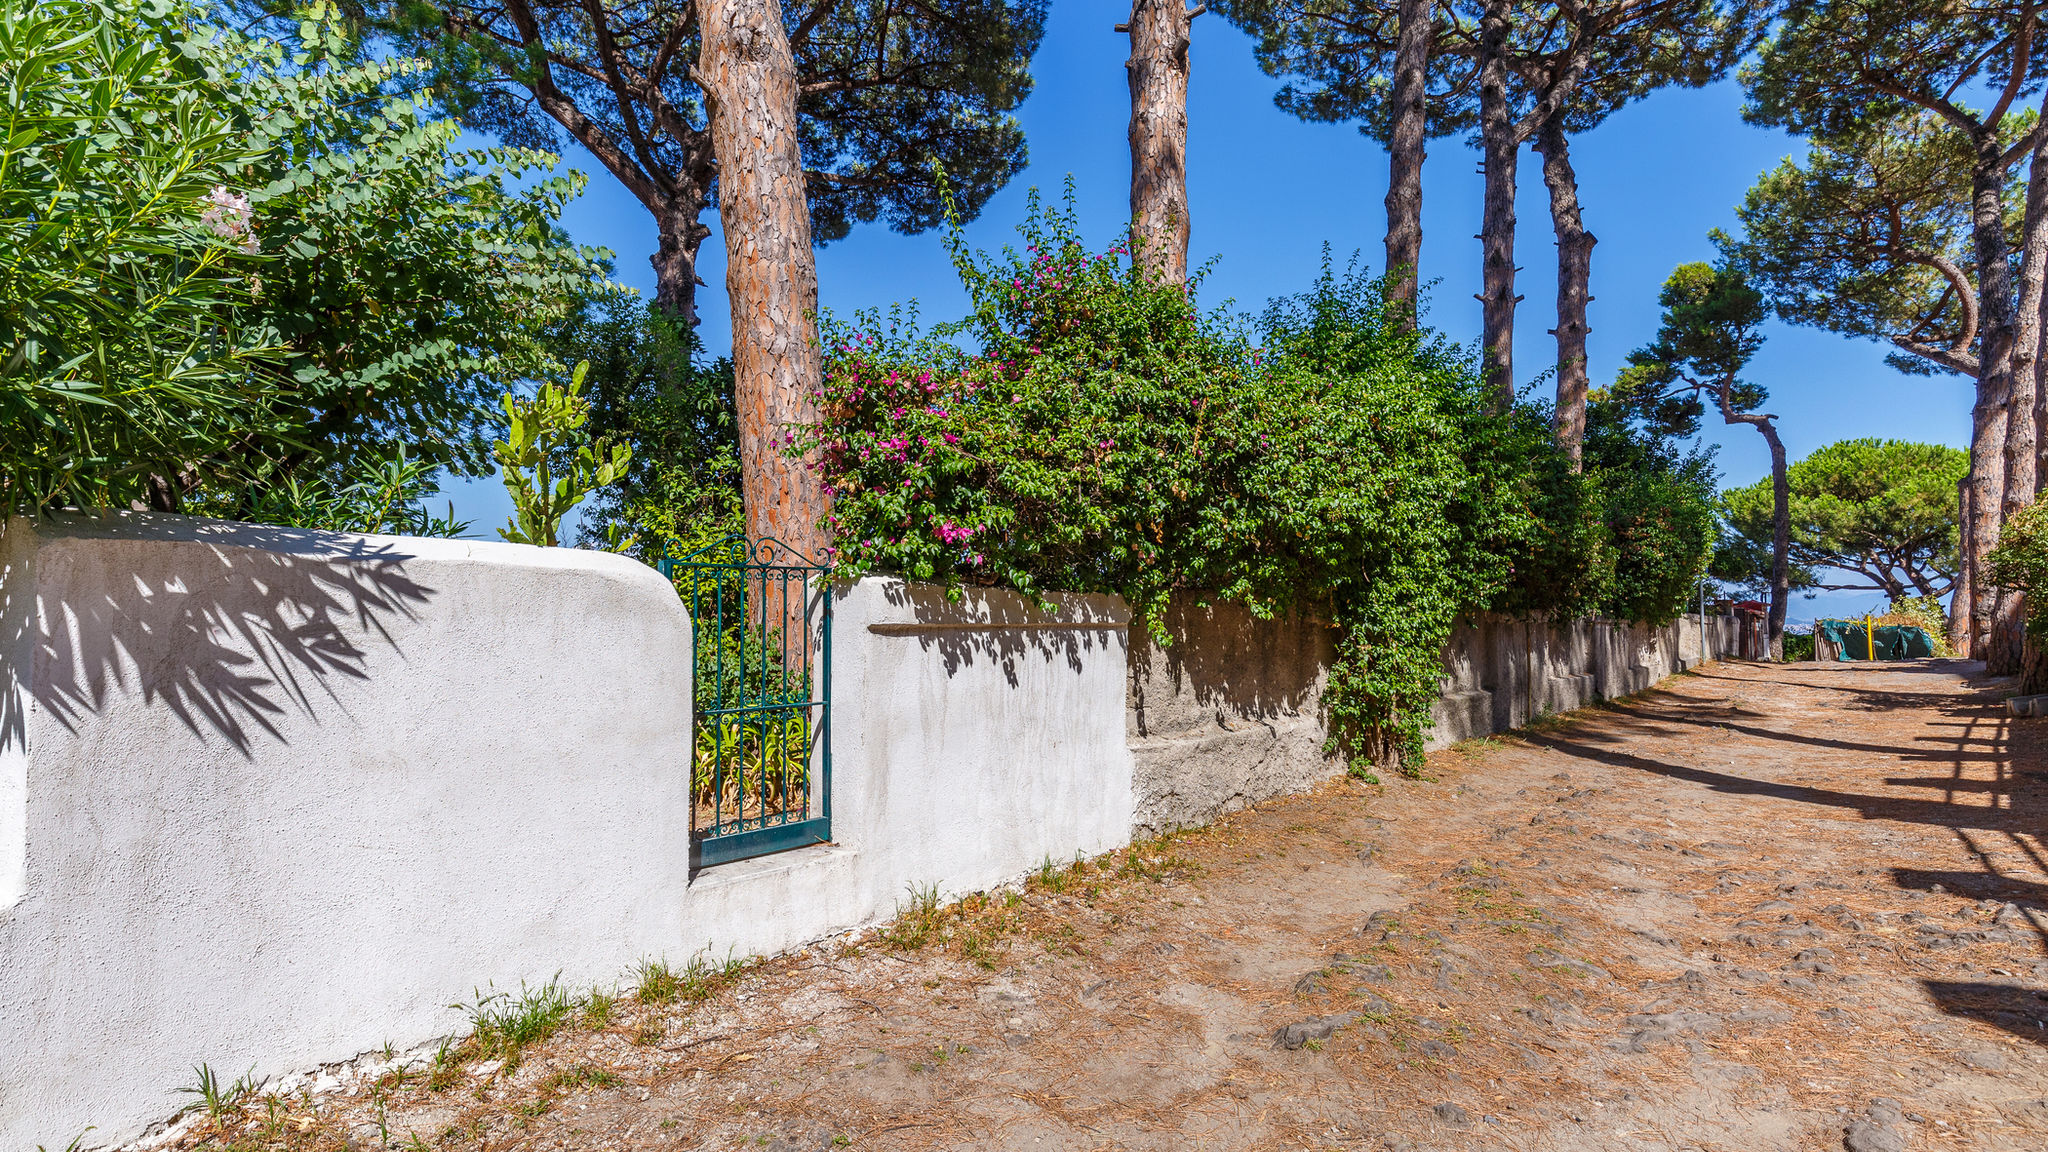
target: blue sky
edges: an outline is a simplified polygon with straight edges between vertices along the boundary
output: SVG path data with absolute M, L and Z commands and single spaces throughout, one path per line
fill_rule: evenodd
M 1205 305 L 1231 300 L 1248 312 L 1311 282 L 1327 242 L 1341 259 L 1356 250 L 1376 265 L 1383 252 L 1386 153 L 1352 126 L 1304 123 L 1276 109 L 1271 99 L 1281 82 L 1260 72 L 1249 39 L 1214 14 L 1194 23 L 1189 155 L 1193 263 L 1215 260 L 1203 290 Z M 1665 90 L 1623 111 L 1573 144 L 1586 225 L 1600 239 L 1593 258 L 1590 363 L 1595 386 L 1610 380 L 1628 352 L 1654 334 L 1659 285 L 1677 263 L 1714 258 L 1709 230 L 1735 227 L 1734 207 L 1758 174 L 1804 149 L 1795 137 L 1742 123 L 1740 88 L 1731 80 L 1703 90 Z M 1031 186 L 1055 197 L 1071 174 L 1089 238 L 1107 246 L 1128 215 L 1126 37 L 1112 32 L 1119 6 L 1063 0 L 1052 7 L 1046 38 L 1033 67 L 1038 88 L 1021 111 L 1032 163 L 967 229 L 971 243 L 993 249 L 1011 240 Z M 1884 365 L 1882 345 L 1773 323 L 1750 376 L 1767 387 L 1792 459 L 1843 438 L 1879 435 L 1967 447 L 1971 385 L 1966 379 L 1908 377 Z M 1423 276 L 1435 280 L 1427 322 L 1468 343 L 1478 335 L 1480 181 L 1476 151 L 1457 140 L 1433 141 L 1425 170 Z M 872 224 L 818 253 L 822 303 L 838 313 L 915 299 L 927 321 L 961 310 L 965 300 L 937 235 L 902 236 Z M 1553 359 L 1555 252 L 1539 159 L 1525 150 L 1520 168 L 1516 376 L 1526 385 Z M 564 161 L 591 174 L 589 189 L 564 217 L 575 240 L 614 250 L 619 280 L 651 293 L 654 226 L 648 214 L 587 156 L 571 152 Z M 1748 427 L 1709 426 L 1726 485 L 1749 483 L 1769 472 L 1762 437 Z M 715 233 L 703 248 L 700 308 L 707 347 L 730 347 L 722 241 Z M 492 536 L 511 509 L 495 479 L 456 485 L 447 492 L 478 535 Z M 1859 612 L 1883 599 L 1875 594 L 1826 594 L 1793 603 L 1792 617 Z

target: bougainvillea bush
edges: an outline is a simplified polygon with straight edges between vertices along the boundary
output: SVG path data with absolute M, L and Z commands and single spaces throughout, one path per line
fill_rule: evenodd
M 1164 609 L 1176 590 L 1245 603 L 1262 616 L 1295 609 L 1332 622 L 1339 650 L 1323 705 L 1336 746 L 1355 763 L 1415 762 L 1441 674 L 1441 653 L 1457 615 L 1494 606 L 1529 585 L 1518 566 L 1558 551 L 1545 542 L 1546 475 L 1562 474 L 1541 413 L 1514 406 L 1503 412 L 1478 381 L 1472 356 L 1432 335 L 1395 326 L 1376 279 L 1327 267 L 1310 292 L 1278 301 L 1255 323 L 1199 309 L 1190 289 L 1155 282 L 1118 246 L 1094 253 L 1081 241 L 1072 210 L 1033 204 L 1019 246 L 995 255 L 969 252 L 955 234 L 954 257 L 973 306 L 967 318 L 926 330 L 902 310 L 828 325 L 824 423 L 791 447 L 816 456 L 834 500 L 835 566 L 848 575 L 879 570 L 953 584 L 1122 594 L 1162 643 Z
M 961 269 L 975 305 L 973 316 L 927 333 L 902 317 L 865 315 L 832 333 L 820 447 L 835 508 L 836 562 L 847 569 L 895 571 L 919 578 L 1044 590 L 1114 589 L 1156 618 L 1171 587 L 1209 578 L 1204 553 L 1219 527 L 1204 520 L 1229 514 L 1212 490 L 1256 440 L 1238 408 L 1256 353 L 1218 318 L 1198 315 L 1181 291 L 1134 280 L 1120 249 L 1090 255 L 1065 230 L 1072 222 L 1056 212 L 1036 213 L 1024 230 L 1028 247 L 988 269 L 962 254 Z

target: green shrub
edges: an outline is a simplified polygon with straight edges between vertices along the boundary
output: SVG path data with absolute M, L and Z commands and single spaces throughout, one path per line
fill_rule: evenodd
M 725 358 L 700 364 L 694 331 L 633 296 L 618 294 L 589 303 L 558 335 L 565 357 L 589 361 L 590 435 L 627 444 L 633 451 L 624 476 L 594 495 L 581 517 L 580 545 L 626 552 L 651 564 L 663 558 L 682 558 L 743 531 L 732 364 Z
M 270 434 L 282 423 L 273 389 L 252 364 L 270 345 L 250 315 L 261 261 L 243 172 L 261 155 L 237 123 L 225 91 L 182 53 L 184 11 L 170 4 L 114 0 L 0 0 L 0 260 L 0 512 L 35 511 L 54 503 L 118 505 L 143 496 L 149 475 L 171 476 L 238 437 Z
M 289 44 L 204 26 L 213 10 L 177 0 L 0 0 L 0 312 L 0 510 L 129 503 L 318 527 L 372 509 L 347 494 L 406 460 L 473 474 L 487 470 L 493 399 L 558 369 L 545 336 L 579 301 L 608 289 L 600 253 L 571 245 L 557 222 L 582 177 L 548 175 L 554 156 L 517 148 L 461 149 L 457 124 L 432 118 L 422 63 L 364 52 L 325 4 L 308 5 Z
M 1198 309 L 1189 290 L 1141 275 L 1120 245 L 1097 255 L 1082 244 L 1071 209 L 1044 208 L 1034 199 L 1020 250 L 970 254 L 954 233 L 953 256 L 974 307 L 968 317 L 925 331 L 904 311 L 829 324 L 823 424 L 793 446 L 818 451 L 834 504 L 835 565 L 849 574 L 877 570 L 954 584 L 1121 594 L 1163 644 L 1163 611 L 1175 591 L 1245 602 L 1260 617 L 1295 609 L 1333 622 L 1338 654 L 1321 704 L 1334 746 L 1354 763 L 1415 764 L 1439 684 L 1442 651 L 1458 615 L 1488 608 L 1529 613 L 1598 611 L 1668 620 L 1697 581 L 1711 537 L 1710 468 L 1618 417 L 1589 439 L 1588 473 L 1572 473 L 1539 406 L 1498 407 L 1469 354 L 1428 331 L 1403 331 L 1375 278 L 1326 266 L 1310 291 L 1274 302 L 1255 325 Z
M 1161 620 L 1171 593 L 1191 589 L 1245 602 L 1261 615 L 1298 607 L 1332 620 L 1342 632 L 1339 664 L 1323 702 L 1341 748 L 1357 761 L 1418 753 L 1449 627 L 1458 613 L 1483 606 L 1509 575 L 1501 544 L 1531 533 L 1515 437 L 1500 435 L 1517 417 L 1490 415 L 1469 359 L 1438 341 L 1394 328 L 1374 280 L 1327 271 L 1313 292 L 1280 302 L 1265 315 L 1262 344 L 1222 315 L 1199 312 L 1187 292 L 1136 273 L 1121 246 L 1097 255 L 1083 247 L 1071 212 L 1034 205 L 1022 250 L 992 258 L 954 249 L 974 313 L 926 334 L 900 313 L 829 327 L 825 425 L 798 448 L 819 448 L 834 503 L 835 563 L 848 572 L 883 570 L 950 583 L 1120 593 L 1165 643 Z
M 630 446 L 593 442 L 585 430 L 590 408 L 581 395 L 589 363 L 578 363 L 566 387 L 544 381 L 531 399 L 504 394 L 502 404 L 506 419 L 506 439 L 492 445 L 503 483 L 513 502 L 516 514 L 498 534 L 508 542 L 557 547 L 561 520 L 593 490 L 607 486 L 623 476 L 631 456 Z
M 1998 544 L 1986 557 L 1986 571 L 1990 582 L 2003 587 L 2018 589 L 2026 594 L 2029 613 L 2027 628 L 2037 639 L 2048 640 L 2048 502 L 2037 501 L 2005 521 Z

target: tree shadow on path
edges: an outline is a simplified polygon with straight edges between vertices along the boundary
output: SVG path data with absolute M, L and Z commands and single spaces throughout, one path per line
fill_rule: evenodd
M 1694 697 L 1668 690 L 1653 691 L 1605 706 L 1585 723 L 1524 733 L 1529 744 L 1621 769 L 1692 783 L 1724 795 L 1761 797 L 1887 821 L 1952 829 L 1984 863 L 1983 871 L 1921 869 L 1902 864 L 1892 867 L 1893 882 L 1903 889 L 1940 890 L 1980 900 L 1996 899 L 2021 909 L 2048 952 L 2048 883 L 2001 874 L 1971 833 L 2001 837 L 2048 874 L 2048 857 L 2027 838 L 2040 836 L 2048 826 L 2048 731 L 2016 730 L 1996 697 L 1949 680 L 1949 692 L 1897 692 L 1879 685 L 1811 684 L 1799 680 L 1724 674 L 1702 678 L 1734 686 L 1771 685 L 1855 693 L 1862 712 L 1930 712 L 1926 725 L 1956 728 L 1953 734 L 1912 737 L 1912 743 L 1836 739 L 1735 721 L 1737 717 L 1767 720 L 1769 715 L 1738 707 L 1730 700 Z M 1892 795 L 1778 780 L 1680 763 L 1616 746 L 1619 741 L 1672 737 L 1715 729 L 1755 740 L 1794 743 L 1861 758 L 1854 769 L 1882 771 L 1889 764 L 1947 764 L 1947 775 L 1885 775 L 1872 782 L 1922 795 Z M 1994 981 L 1924 980 L 1920 982 L 1941 1012 L 1976 1019 L 2038 1044 L 2048 1045 L 2048 992 Z M 1971 665 L 1946 660 L 1923 670 L 1956 677 Z M 1739 752 L 1719 748 L 1715 756 Z

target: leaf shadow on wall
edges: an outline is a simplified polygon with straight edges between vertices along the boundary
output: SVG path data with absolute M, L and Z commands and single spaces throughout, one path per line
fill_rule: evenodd
M 937 649 L 949 678 L 984 660 L 1000 667 L 1010 688 L 1019 688 L 1018 661 L 1032 654 L 1048 662 L 1058 658 L 1077 675 L 1086 669 L 1085 655 L 1099 648 L 1107 655 L 1116 649 L 1113 636 L 1126 628 L 1129 616 L 1112 597 L 1097 595 L 1062 597 L 1066 605 L 1056 619 L 1011 592 L 966 588 L 962 601 L 948 601 L 944 587 L 893 582 L 884 592 L 891 605 L 910 608 L 917 620 L 870 624 L 869 631 L 881 635 L 916 637 L 924 650 Z
M 92 547 L 56 549 L 46 545 L 37 561 L 42 626 L 34 638 L 34 703 L 72 732 L 117 695 L 139 693 L 145 702 L 170 710 L 201 743 L 217 736 L 248 757 L 256 733 L 287 743 L 279 722 L 293 710 L 313 718 L 347 709 L 335 691 L 338 680 L 366 681 L 369 652 L 356 640 L 372 636 L 397 649 L 386 622 L 413 616 L 435 593 L 405 574 L 410 555 L 397 543 L 329 532 L 150 516 L 148 534 L 95 532 L 93 518 L 77 518 L 86 535 L 101 536 Z M 0 746 L 24 729 L 19 719 L 0 716 Z
M 1161 647 L 1134 624 L 1128 697 L 1139 737 L 1172 736 L 1275 722 L 1320 712 L 1321 693 L 1335 655 L 1336 633 L 1327 622 L 1306 614 L 1289 614 L 1262 621 L 1240 602 L 1202 604 L 1194 594 L 1175 594 L 1163 619 L 1173 643 Z

